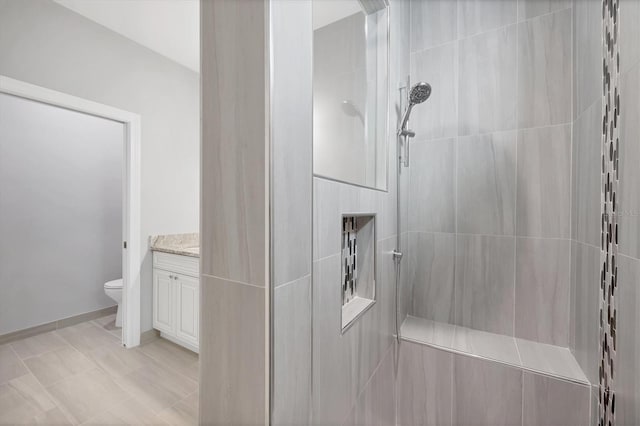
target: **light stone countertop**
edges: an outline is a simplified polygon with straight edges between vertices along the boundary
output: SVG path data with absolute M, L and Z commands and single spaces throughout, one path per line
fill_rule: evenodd
M 149 239 L 149 244 L 150 250 L 192 257 L 200 257 L 199 237 L 199 233 L 189 233 L 185 234 L 179 234 L 150 236 Z

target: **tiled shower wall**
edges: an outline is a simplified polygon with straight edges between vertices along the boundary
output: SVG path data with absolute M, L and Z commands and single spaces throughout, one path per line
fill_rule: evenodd
M 386 426 L 395 424 L 395 377 L 396 353 L 394 349 L 395 269 L 392 254 L 396 244 L 396 153 L 395 128 L 397 124 L 400 98 L 397 85 L 408 75 L 409 54 L 408 47 L 409 3 L 402 0 L 390 0 L 391 44 L 389 86 L 389 123 L 388 178 L 386 191 L 373 190 L 317 177 L 313 177 L 313 238 L 312 313 L 312 390 L 311 423 L 315 425 L 359 425 Z M 341 313 L 342 302 L 341 281 L 341 254 L 342 214 L 376 214 L 376 303 L 342 334 Z
M 573 9 L 571 1 L 518 0 L 508 1 L 458 0 L 433 1 L 411 0 L 411 82 L 428 81 L 434 89 L 429 101 L 416 107 L 409 126 L 418 134 L 412 142 L 408 192 L 409 314 L 478 329 L 566 347 L 570 338 L 571 206 Z
M 614 378 L 616 398 L 616 425 L 633 425 L 640 424 L 640 245 L 640 166 L 640 86 L 640 2 L 633 0 L 621 0 L 619 7 L 619 20 L 620 30 L 618 43 L 620 52 L 620 166 L 620 179 L 618 187 L 619 204 L 618 209 L 619 238 L 618 243 L 618 308 L 617 365 L 614 370 L 618 374 Z
M 599 332 L 599 301 L 598 297 L 600 270 L 600 202 L 602 111 L 602 0 L 575 0 L 573 6 L 574 34 L 573 39 L 574 57 L 572 169 L 571 204 L 571 285 L 570 348 L 592 386 L 592 407 L 597 407 L 598 364 L 600 359 L 598 346 Z
M 271 251 L 272 307 L 271 420 L 271 425 L 307 425 L 311 415 L 311 327 L 312 167 L 312 31 L 312 6 L 310 1 L 293 2 L 284 0 L 271 0 L 270 5 L 271 33 L 271 157 Z
M 574 90 L 572 216 L 571 349 L 592 385 L 592 407 L 598 406 L 599 330 L 600 248 L 601 193 L 602 101 L 603 91 L 602 68 L 602 34 L 594 34 L 591 28 L 602 25 L 602 1 L 598 0 L 574 1 L 574 53 L 575 75 Z M 637 346 L 640 341 L 640 293 L 638 289 L 640 282 L 640 173 L 640 66 L 640 2 L 633 0 L 621 0 L 619 6 L 619 20 L 620 82 L 619 165 L 620 171 L 617 197 L 618 227 L 618 285 L 617 342 L 613 389 L 616 396 L 616 425 L 640 425 L 640 351 Z

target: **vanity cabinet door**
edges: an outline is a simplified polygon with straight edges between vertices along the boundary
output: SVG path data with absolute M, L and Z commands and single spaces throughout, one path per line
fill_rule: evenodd
M 178 275 L 176 280 L 177 300 L 177 327 L 176 334 L 178 338 L 198 347 L 199 341 L 199 280 L 193 277 L 182 275 Z
M 153 272 L 153 327 L 158 330 L 170 334 L 174 334 L 176 329 L 175 325 L 175 297 L 173 293 L 175 285 L 174 274 L 165 271 L 154 269 Z

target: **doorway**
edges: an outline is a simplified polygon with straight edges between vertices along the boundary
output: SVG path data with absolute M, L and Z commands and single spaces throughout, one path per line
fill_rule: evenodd
M 121 309 L 122 313 L 122 344 L 127 347 L 134 347 L 140 344 L 140 268 L 141 264 L 140 225 L 140 117 L 136 114 L 38 86 L 0 75 L 0 93 L 105 119 L 121 124 L 124 130 L 121 168 L 122 190 L 122 274 L 123 284 Z M 50 289 L 48 294 L 56 294 Z M 79 253 L 83 249 L 78 247 Z

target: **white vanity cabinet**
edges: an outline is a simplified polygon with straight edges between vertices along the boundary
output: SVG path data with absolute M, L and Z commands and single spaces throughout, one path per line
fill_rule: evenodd
M 154 251 L 153 256 L 153 327 L 161 332 L 161 336 L 198 353 L 199 341 L 199 258 Z

